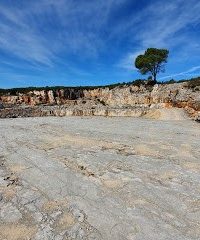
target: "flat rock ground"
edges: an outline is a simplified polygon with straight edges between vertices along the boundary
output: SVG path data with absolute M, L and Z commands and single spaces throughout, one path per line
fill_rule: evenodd
M 7 119 L 0 120 L 0 239 L 18 240 L 29 239 L 41 240 L 52 239 L 60 240 L 65 239 L 110 240 L 125 240 L 200 239 L 200 124 L 188 120 L 176 121 L 162 121 L 137 118 L 69 117 L 62 118 L 49 117 L 43 118 Z

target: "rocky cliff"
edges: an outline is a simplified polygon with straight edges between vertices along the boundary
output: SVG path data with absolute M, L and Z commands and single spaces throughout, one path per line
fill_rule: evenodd
M 199 118 L 200 112 L 200 87 L 196 86 L 195 88 L 189 86 L 188 82 L 182 82 L 184 83 L 164 84 L 157 84 L 153 86 L 148 84 L 134 85 L 135 84 L 119 86 L 112 89 L 106 87 L 91 89 L 85 89 L 71 88 L 51 90 L 31 91 L 25 93 L 21 92 L 17 92 L 14 94 L 8 93 L 0 96 L 0 117 L 36 116 L 57 115 L 55 116 L 76 115 L 92 115 L 115 116 L 140 116 L 145 114 L 152 109 L 175 107 L 183 108 L 194 118 Z

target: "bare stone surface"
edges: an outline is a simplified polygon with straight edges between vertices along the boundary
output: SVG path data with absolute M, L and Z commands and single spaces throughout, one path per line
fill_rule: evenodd
M 22 216 L 18 209 L 10 203 L 8 203 L 4 205 L 2 203 L 1 206 L 1 212 L 0 217 L 3 222 L 15 222 L 22 218 Z
M 0 119 L 0 140 L 0 239 L 14 240 L 33 239 L 48 240 L 52 239 L 61 240 L 71 239 L 98 240 L 169 240 L 173 239 L 182 240 L 200 239 L 200 128 L 198 123 L 180 117 L 180 113 L 174 112 L 179 120 L 172 121 L 164 115 L 164 120 L 158 120 L 141 118 L 65 117 L 6 119 Z M 156 112 L 147 118 L 158 118 Z

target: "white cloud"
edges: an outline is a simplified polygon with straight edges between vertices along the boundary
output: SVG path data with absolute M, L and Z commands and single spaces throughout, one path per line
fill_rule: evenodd
M 195 66 L 185 71 L 178 73 L 171 74 L 160 78 L 160 80 L 169 79 L 174 77 L 188 75 L 189 73 L 189 75 L 196 72 L 196 71 L 200 70 L 200 64 L 199 66 Z
M 151 4 L 134 15 L 130 16 L 130 19 L 123 21 L 117 26 L 112 35 L 110 39 L 117 39 L 118 34 L 122 38 L 118 41 L 124 41 L 124 39 L 129 39 L 133 46 L 137 43 L 137 49 L 145 49 L 151 47 L 164 48 L 168 48 L 170 52 L 179 49 L 179 55 L 176 55 L 176 61 L 179 61 L 183 56 L 187 56 L 192 54 L 197 55 L 200 50 L 199 45 L 197 44 L 199 36 L 196 36 L 193 32 L 193 35 L 186 32 L 188 26 L 195 28 L 199 24 L 200 20 L 200 1 L 192 0 L 189 1 L 179 0 L 174 1 L 171 0 L 167 1 L 155 1 Z M 117 65 L 122 66 L 126 69 L 131 69 L 130 66 L 132 65 L 133 59 L 135 52 L 129 52 L 123 56 Z
M 51 66 L 52 64 L 52 60 L 55 56 L 47 41 L 41 36 L 39 34 L 29 23 L 27 16 L 27 11 L 19 11 L 19 9 L 15 9 L 7 8 L 0 6 L 0 13 L 4 16 L 0 24 L 1 31 L 0 34 L 0 48 L 8 52 L 13 55 L 30 62 L 36 62 Z
M 0 26 L 1 30 L 0 35 L 0 48 L 20 58 L 30 62 L 43 64 L 51 67 L 57 59 L 60 53 L 82 53 L 82 55 L 95 57 L 103 46 L 99 32 L 105 23 L 106 24 L 107 19 L 113 8 L 118 6 L 122 1 L 122 0 L 93 1 L 80 1 L 80 2 L 69 0 L 41 0 L 39 1 L 31 1 L 27 4 L 24 5 L 22 9 L 16 4 L 12 6 L 4 5 L 0 2 L 0 13 L 2 16 Z M 50 27 L 56 23 L 56 26 Z
M 195 0 L 186 1 L 182 0 L 170 0 L 166 1 L 154 1 L 149 5 L 147 7 L 136 13 L 134 12 L 127 21 L 127 19 L 121 22 L 115 29 L 113 35 L 114 39 L 117 35 L 121 35 L 122 39 L 127 37 L 134 42 L 137 40 L 142 47 L 150 47 L 155 46 L 159 47 L 174 44 L 170 41 L 178 32 L 186 27 L 190 24 L 194 25 L 199 23 L 200 17 L 199 13 L 200 11 L 200 2 Z M 178 34 L 181 35 L 181 33 Z
M 21 59 L 28 61 L 32 64 L 46 65 L 51 68 L 56 63 L 60 61 L 59 56 L 62 55 L 66 56 L 72 53 L 85 58 L 89 57 L 96 58 L 102 50 L 109 51 L 109 44 L 123 41 L 130 44 L 127 49 L 145 49 L 148 47 L 166 47 L 171 49 L 177 46 L 184 45 L 183 49 L 187 54 L 193 47 L 197 39 L 193 36 L 182 35 L 181 31 L 192 23 L 193 28 L 200 22 L 200 2 L 196 0 L 187 1 L 183 0 L 154 1 L 146 7 L 138 11 L 133 10 L 129 17 L 125 17 L 115 22 L 105 38 L 102 40 L 102 33 L 106 28 L 109 20 L 115 10 L 120 11 L 121 5 L 134 0 L 117 0 L 95 1 L 54 0 L 34 0 L 32 1 L 24 1 L 23 8 L 17 7 L 17 2 L 11 6 L 0 4 L 0 12 L 1 16 L 0 29 L 0 48 Z M 135 57 L 144 51 L 129 51 L 123 55 L 117 66 L 132 71 L 134 68 L 134 61 Z M 53 27 L 46 29 L 46 25 Z
M 145 50 L 141 50 L 139 51 L 135 51 L 137 52 L 127 54 L 120 62 L 117 66 L 126 70 L 130 70 L 132 71 L 134 70 L 138 70 L 135 67 L 134 63 L 137 56 L 144 53 Z

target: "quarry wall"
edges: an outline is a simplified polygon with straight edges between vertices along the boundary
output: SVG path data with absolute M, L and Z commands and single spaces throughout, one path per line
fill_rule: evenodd
M 75 115 L 84 115 L 91 116 L 89 115 L 116 116 L 140 116 L 147 113 L 150 109 L 157 108 L 167 108 L 174 107 L 183 108 L 194 118 L 198 118 L 200 110 L 200 92 L 198 88 L 189 88 L 187 82 L 182 83 L 166 84 L 156 84 L 153 86 L 146 84 L 144 84 L 137 86 L 133 84 L 129 85 L 118 86 L 111 89 L 106 87 L 91 89 L 84 89 L 72 88 L 51 90 L 31 91 L 24 93 L 18 92 L 14 94 L 8 93 L 0 96 L 0 117 L 38 116 L 45 116 L 54 115 L 58 116 Z

